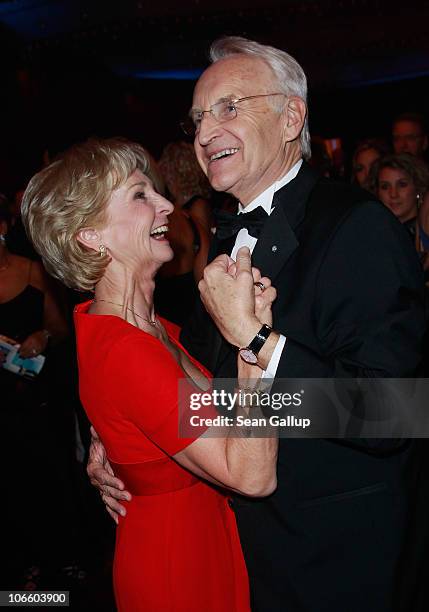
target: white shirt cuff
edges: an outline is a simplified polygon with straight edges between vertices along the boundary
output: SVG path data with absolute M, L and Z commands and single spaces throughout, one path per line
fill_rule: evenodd
M 278 367 L 283 350 L 286 343 L 286 337 L 281 334 L 277 343 L 267 367 L 267 369 L 263 371 L 262 376 L 263 379 L 268 379 L 275 378 Z

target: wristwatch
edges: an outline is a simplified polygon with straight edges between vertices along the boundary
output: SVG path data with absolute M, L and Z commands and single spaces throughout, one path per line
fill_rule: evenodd
M 239 349 L 239 354 L 242 359 L 246 362 L 252 364 L 257 364 L 258 359 L 258 355 L 263 346 L 270 335 L 273 329 L 268 325 L 264 324 L 256 335 L 247 347 Z

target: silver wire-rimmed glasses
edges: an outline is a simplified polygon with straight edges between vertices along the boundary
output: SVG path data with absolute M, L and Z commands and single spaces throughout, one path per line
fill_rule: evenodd
M 199 131 L 204 114 L 210 113 L 217 122 L 222 123 L 229 121 L 237 117 L 237 110 L 236 105 L 244 101 L 258 98 L 281 95 L 286 96 L 286 93 L 269 93 L 267 94 L 260 94 L 248 96 L 236 99 L 224 99 L 214 104 L 207 110 L 191 109 L 187 118 L 180 123 L 183 130 L 188 136 L 195 137 Z

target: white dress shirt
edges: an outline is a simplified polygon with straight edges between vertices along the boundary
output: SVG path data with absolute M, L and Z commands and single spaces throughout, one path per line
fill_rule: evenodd
M 272 203 L 275 192 L 280 189 L 296 177 L 302 164 L 301 158 L 283 177 L 270 186 L 245 207 L 239 203 L 238 214 L 245 214 L 250 212 L 260 206 L 270 215 L 273 209 Z M 276 374 L 281 356 L 286 342 L 286 337 L 281 334 L 266 370 L 263 372 L 262 377 L 266 379 L 274 378 Z M 258 239 L 248 234 L 246 227 L 239 231 L 233 248 L 231 254 L 231 258 L 235 260 L 238 249 L 244 246 L 248 246 L 252 254 Z

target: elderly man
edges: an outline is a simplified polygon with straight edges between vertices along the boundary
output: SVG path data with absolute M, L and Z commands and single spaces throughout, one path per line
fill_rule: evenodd
M 234 377 L 237 349 L 245 359 L 253 359 L 272 377 L 395 377 L 412 375 L 419 360 L 419 345 L 424 326 L 421 302 L 422 277 L 417 258 L 401 225 L 387 209 L 356 188 L 320 178 L 306 162 L 310 155 L 306 102 L 306 78 L 300 66 L 286 52 L 234 36 L 216 42 L 212 48 L 212 63 L 196 84 L 190 118 L 197 156 L 213 187 L 231 193 L 240 200 L 240 213 L 228 227 L 224 219 L 219 226 L 213 249 L 222 254 L 207 267 L 200 286 L 203 304 L 181 336 L 185 345 L 219 377 Z M 260 612 L 386 612 L 391 609 L 394 574 L 402 540 L 407 506 L 402 473 L 409 454 L 408 444 L 396 441 L 285 439 L 280 441 L 277 491 L 266 500 L 235 499 L 234 506 L 251 584 L 253 610 Z M 279 294 L 273 308 L 274 330 L 249 329 L 243 325 L 239 280 L 228 275 L 228 265 L 240 246 L 249 246 L 253 265 L 270 277 Z M 101 447 L 94 446 L 89 471 L 112 512 L 121 508 L 115 500 L 127 498 L 117 488 L 118 482 L 99 465 L 105 461 Z M 225 292 L 237 294 L 237 307 L 226 312 L 223 305 Z
M 428 137 L 424 119 L 422 115 L 415 113 L 405 113 L 396 117 L 392 126 L 392 140 L 395 153 L 407 153 L 423 158 L 428 147 Z

